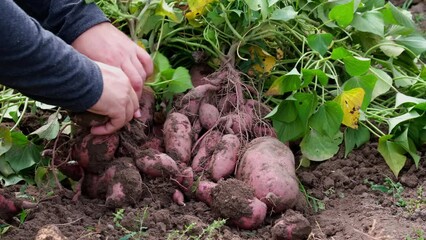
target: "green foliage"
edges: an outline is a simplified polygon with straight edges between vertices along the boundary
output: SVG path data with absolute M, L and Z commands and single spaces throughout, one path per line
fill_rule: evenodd
M 191 234 L 191 231 L 196 227 L 196 223 L 192 223 L 188 225 L 187 224 L 183 230 L 175 230 L 168 234 L 167 239 L 168 240 L 174 240 L 189 239 L 193 240 L 210 239 L 216 239 L 212 236 L 216 231 L 217 230 L 223 227 L 226 223 L 226 219 L 223 219 L 219 220 L 215 220 L 210 224 L 206 227 L 202 229 L 201 233 L 197 235 L 195 235 Z
M 172 1 L 131 1 L 95 0 L 97 4 L 113 19 L 127 31 L 135 41 L 144 43 L 147 50 L 153 53 L 157 65 L 165 64 L 164 68 L 160 67 L 150 84 L 167 99 L 172 95 L 190 88 L 188 73 L 178 67 L 187 67 L 197 62 L 203 62 L 215 68 L 226 62 L 234 64 L 236 68 L 248 74 L 246 80 L 262 94 L 263 100 L 275 109 L 267 116 L 272 122 L 281 141 L 300 141 L 304 160 L 325 161 L 336 153 L 341 144 L 345 143 L 345 155 L 369 141 L 371 135 L 379 139 L 379 150 L 396 176 L 408 157 L 418 165 L 420 160 L 416 151 L 426 142 L 424 134 L 426 103 L 426 69 L 424 59 L 426 48 L 426 39 L 418 30 L 409 12 L 382 0 L 372 1 L 361 0 L 323 1 L 232 0 L 182 1 L 176 4 Z M 201 51 L 203 58 L 197 58 Z M 158 52 L 165 53 L 163 58 Z
M 375 191 L 379 191 L 387 194 L 392 195 L 392 196 L 394 200 L 394 204 L 399 207 L 404 207 L 408 206 L 406 201 L 402 196 L 402 194 L 404 190 L 404 188 L 401 183 L 392 181 L 392 179 L 388 177 L 386 177 L 383 185 L 379 184 L 375 184 L 365 179 L 365 183 L 370 185 L 371 189 Z
M 114 216 L 113 221 L 116 227 L 122 230 L 125 234 L 124 236 L 119 239 L 122 240 L 137 239 L 141 239 L 146 236 L 146 232 L 147 227 L 144 226 L 144 221 L 147 219 L 148 215 L 148 208 L 144 208 L 142 215 L 137 214 L 136 219 L 134 219 L 135 222 L 138 226 L 138 231 L 136 231 L 132 229 L 128 229 L 121 224 L 121 223 L 125 216 L 125 210 L 123 209 L 117 209 L 115 213 L 113 213 Z

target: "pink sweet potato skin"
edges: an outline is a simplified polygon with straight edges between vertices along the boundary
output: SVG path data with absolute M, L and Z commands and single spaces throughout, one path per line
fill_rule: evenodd
M 260 226 L 263 222 L 266 216 L 267 211 L 267 207 L 266 204 L 255 197 L 251 200 L 249 200 L 250 202 L 249 206 L 251 207 L 252 211 L 252 215 L 250 216 L 244 216 L 238 219 L 234 219 L 232 220 L 233 224 L 240 228 L 248 230 L 255 229 Z
M 198 184 L 196 192 L 196 198 L 200 201 L 204 202 L 205 203 L 209 206 L 211 206 L 213 201 L 212 192 L 212 191 L 217 185 L 216 183 L 208 181 L 200 181 Z
M 172 196 L 172 200 L 177 204 L 180 206 L 184 206 L 185 205 L 184 200 L 184 196 L 182 192 L 180 190 L 176 189 L 175 190 L 175 191 Z
M 147 151 L 143 151 L 143 156 L 136 159 L 135 162 L 138 169 L 144 174 L 151 177 L 174 177 L 181 174 L 176 162 L 172 158 L 166 154 L 153 151 L 149 150 L 145 150 Z
M 202 127 L 207 130 L 212 128 L 213 127 L 214 127 L 218 120 L 220 115 L 219 110 L 214 106 L 210 104 L 206 103 L 202 103 L 199 110 L 199 119 Z
M 140 101 L 139 100 L 140 103 L 141 117 L 137 119 L 142 122 L 144 125 L 148 126 L 153 122 L 155 106 L 155 96 L 154 92 L 150 87 L 146 86 L 144 86 L 142 91 L 142 95 Z
M 218 181 L 220 179 L 225 178 L 232 174 L 234 171 L 238 157 L 239 150 L 241 145 L 239 139 L 236 135 L 230 134 L 225 134 L 221 139 L 212 155 L 209 169 L 211 176 L 214 181 Z
M 294 155 L 288 147 L 277 139 L 270 137 L 262 137 L 255 139 L 246 146 L 244 150 L 238 166 L 236 175 L 237 179 L 242 180 L 254 189 L 254 193 L 256 197 L 266 203 L 269 209 L 275 212 L 282 212 L 287 209 L 293 207 L 296 202 L 299 190 L 295 170 Z
M 181 186 L 186 194 L 192 191 L 192 189 L 194 182 L 194 173 L 192 168 L 190 167 L 185 167 L 187 168 L 183 169 L 181 175 L 178 179 L 180 182 Z
M 194 172 L 200 172 L 207 169 L 210 161 L 211 155 L 215 149 L 220 140 L 222 136 L 222 133 L 214 130 L 207 134 L 205 136 L 201 141 L 201 142 L 196 155 L 193 158 L 192 163 L 192 167 Z
M 83 169 L 88 172 L 98 174 L 103 172 L 113 159 L 119 143 L 119 138 L 118 134 L 105 135 L 101 136 L 89 134 L 76 141 L 72 151 L 72 156 L 74 160 L 76 160 Z
M 0 219 L 2 219 L 8 221 L 10 220 L 23 209 L 27 209 L 36 207 L 37 205 L 34 203 L 29 202 L 20 200 L 13 200 L 6 198 L 0 191 Z
M 184 163 L 189 163 L 191 155 L 192 142 L 191 133 L 192 133 L 191 126 L 189 119 L 184 115 L 178 112 L 174 112 L 169 114 L 164 124 L 164 130 L 163 128 L 164 136 L 164 142 L 166 153 L 176 161 Z
M 124 157 L 115 160 L 116 171 L 111 181 L 108 185 L 106 196 L 106 206 L 113 209 L 130 205 L 134 205 L 138 202 L 142 195 L 142 179 L 140 174 L 136 167 L 135 167 L 133 159 Z

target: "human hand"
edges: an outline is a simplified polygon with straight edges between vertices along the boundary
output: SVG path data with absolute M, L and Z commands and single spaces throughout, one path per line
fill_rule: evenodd
M 107 116 L 110 119 L 105 124 L 97 126 L 91 128 L 91 133 L 95 135 L 103 135 L 110 134 L 118 130 L 131 120 L 134 117 L 140 117 L 139 102 L 138 98 L 125 73 L 118 68 L 98 62 L 96 62 L 101 71 L 103 79 L 103 90 L 100 99 L 87 111 L 94 113 Z
M 123 33 L 109 23 L 101 23 L 94 26 L 83 33 L 71 45 L 78 51 L 93 60 L 120 68 L 127 75 L 138 98 L 138 100 L 141 96 L 143 84 L 147 77 L 153 73 L 153 63 L 149 54 L 132 41 Z

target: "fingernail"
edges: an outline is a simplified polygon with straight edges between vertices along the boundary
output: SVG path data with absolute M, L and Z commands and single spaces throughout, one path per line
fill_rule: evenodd
M 139 109 L 135 111 L 134 116 L 135 118 L 139 118 L 143 116 L 142 115 L 140 109 Z

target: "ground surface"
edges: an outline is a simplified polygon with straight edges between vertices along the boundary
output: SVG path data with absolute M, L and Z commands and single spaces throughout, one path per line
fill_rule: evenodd
M 422 154 L 422 165 L 417 169 L 409 162 L 404 169 L 398 181 L 402 183 L 403 189 L 400 199 L 392 194 L 384 193 L 371 188 L 372 183 L 384 185 L 386 176 L 395 180 L 377 151 L 374 143 L 353 152 L 345 159 L 341 153 L 333 159 L 298 171 L 299 178 L 311 196 L 319 198 L 326 208 L 316 213 L 306 206 L 298 208 L 309 220 L 313 229 L 310 239 L 405 239 L 409 236 L 419 240 L 417 232 L 426 231 L 426 190 L 419 197 L 417 193 L 420 188 L 426 189 L 426 164 L 424 150 Z M 172 202 L 173 186 L 167 181 L 159 179 L 153 180 L 145 179 L 144 199 L 136 207 L 124 209 L 124 216 L 120 222 L 122 227 L 117 226 L 114 221 L 114 211 L 105 207 L 103 201 L 83 199 L 74 203 L 67 197 L 58 195 L 48 196 L 28 187 L 27 193 L 43 200 L 37 209 L 32 210 L 24 224 L 17 224 L 0 237 L 4 239 L 33 239 L 39 229 L 48 224 L 55 224 L 65 236 L 71 239 L 119 239 L 129 233 L 124 228 L 137 233 L 144 233 L 138 239 L 168 239 L 173 231 L 180 230 L 192 223 L 198 224 L 189 234 L 180 239 L 187 239 L 191 236 L 198 236 L 202 229 L 213 222 L 214 216 L 204 203 L 193 201 L 187 202 L 185 206 L 179 206 Z M 259 230 L 253 231 L 246 231 L 227 226 L 222 227 L 211 239 L 272 239 L 271 230 L 273 223 L 279 216 L 270 216 Z M 398 200 L 407 203 L 406 207 L 397 207 Z

